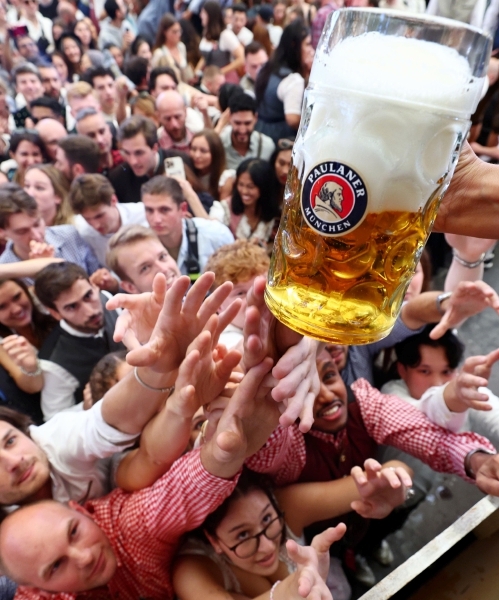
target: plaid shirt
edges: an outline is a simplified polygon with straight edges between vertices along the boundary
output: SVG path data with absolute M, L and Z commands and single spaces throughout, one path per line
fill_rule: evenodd
M 83 593 L 65 593 L 49 594 L 33 588 L 19 586 L 14 600 L 32 600 L 43 598 L 54 600 L 102 600 L 107 599 L 132 600 L 147 599 L 168 600 L 174 597 L 171 579 L 170 568 L 183 534 L 201 525 L 207 516 L 221 504 L 232 492 L 237 482 L 238 477 L 228 480 L 216 477 L 207 472 L 201 463 L 199 450 L 195 450 L 180 458 L 167 473 L 151 487 L 131 494 L 118 489 L 105 497 L 87 502 L 85 506 L 89 516 L 95 521 L 108 537 L 117 559 L 118 567 L 115 574 L 106 586 Z
M 326 21 L 328 16 L 334 11 L 340 8 L 333 0 L 324 6 L 323 6 L 318 10 L 316 15 L 311 24 L 311 30 L 312 46 L 316 49 L 321 35 Z
M 54 247 L 56 257 L 79 265 L 90 275 L 101 267 L 93 251 L 83 239 L 73 225 L 59 225 L 55 226 L 47 227 L 45 231 L 45 242 Z M 13 247 L 13 243 L 9 240 L 5 249 L 0 258 L 0 264 L 20 262 L 21 260 L 14 252 Z M 35 280 L 28 278 L 23 279 L 29 285 L 33 284 Z
M 495 448 L 486 438 L 471 432 L 453 433 L 436 425 L 427 419 L 423 413 L 396 396 L 383 394 L 362 378 L 351 386 L 359 406 L 366 431 L 377 443 L 393 446 L 419 459 L 436 471 L 457 474 L 469 482 L 473 482 L 465 473 L 464 462 L 466 455 L 475 448 L 482 448 L 496 452 Z M 287 430 L 280 427 L 276 430 L 263 448 L 245 463 L 251 470 L 270 474 L 277 485 L 285 485 L 297 481 L 306 464 L 306 448 L 304 436 L 295 424 Z M 330 443 L 333 449 L 339 452 L 347 432 L 344 428 L 336 434 L 331 434 L 312 430 L 306 435 L 312 435 Z

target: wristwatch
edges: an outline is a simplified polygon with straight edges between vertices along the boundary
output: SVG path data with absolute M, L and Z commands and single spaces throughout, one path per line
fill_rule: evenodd
M 453 292 L 450 291 L 439 294 L 436 299 L 436 307 L 438 311 L 441 315 L 444 315 L 445 313 L 441 306 L 442 302 L 449 298 L 453 294 L 451 293 Z
M 476 479 L 476 475 L 471 466 L 471 458 L 474 454 L 479 453 L 483 453 L 489 455 L 495 455 L 496 453 L 484 448 L 477 448 L 472 450 L 466 455 L 464 463 L 466 475 L 472 479 Z

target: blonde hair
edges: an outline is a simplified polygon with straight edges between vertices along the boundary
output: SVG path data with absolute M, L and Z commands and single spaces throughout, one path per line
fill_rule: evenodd
M 39 164 L 30 166 L 26 171 L 27 172 L 34 169 L 38 170 L 46 175 L 49 179 L 53 187 L 55 196 L 59 197 L 61 201 L 57 208 L 56 214 L 53 225 L 74 224 L 74 214 L 69 203 L 68 192 L 69 194 L 69 182 L 62 172 L 58 171 L 52 164 Z
M 119 251 L 124 247 L 135 243 L 139 241 L 151 239 L 159 241 L 157 235 L 149 228 L 138 225 L 129 225 L 121 228 L 113 235 L 109 241 L 106 256 L 106 263 L 108 268 L 116 273 L 121 280 L 130 281 L 129 277 L 119 262 Z
M 70 104 L 73 100 L 86 98 L 87 96 L 91 94 L 95 97 L 94 91 L 92 87 L 89 83 L 83 81 L 79 81 L 68 86 L 67 91 L 67 103 Z
M 270 265 L 270 260 L 265 250 L 259 246 L 247 240 L 238 240 L 232 244 L 222 246 L 211 255 L 205 267 L 205 271 L 211 271 L 215 273 L 215 281 L 211 289 L 215 289 L 227 281 L 231 282 L 235 285 L 242 282 L 245 282 L 257 276 L 266 274 Z

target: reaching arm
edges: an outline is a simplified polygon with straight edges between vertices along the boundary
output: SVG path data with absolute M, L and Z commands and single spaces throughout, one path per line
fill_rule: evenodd
M 121 340 L 131 349 L 127 356 L 127 362 L 137 367 L 140 379 L 153 388 L 164 389 L 174 385 L 178 368 L 185 356 L 189 345 L 204 328 L 209 318 L 216 312 L 231 290 L 231 284 L 223 284 L 205 300 L 206 295 L 213 282 L 214 274 L 206 273 L 188 290 L 190 283 L 188 277 L 180 277 L 165 294 L 166 282 L 164 275 L 158 274 L 153 283 L 153 292 L 139 295 L 118 294 L 107 303 L 108 308 L 124 307 L 128 310 L 118 318 L 114 339 Z M 140 433 L 144 427 L 163 405 L 170 390 L 164 392 L 152 391 L 139 383 L 132 372 L 107 392 L 104 398 L 102 412 L 107 423 L 126 433 Z M 218 341 L 218 335 L 231 321 L 240 308 L 240 302 L 236 301 L 219 315 L 214 341 Z
M 5 278 L 34 278 L 36 274 L 48 265 L 57 262 L 63 262 L 63 259 L 57 258 L 35 258 L 13 263 L 0 264 L 0 277 Z
M 0 347 L 0 364 L 10 375 L 20 389 L 28 393 L 33 393 L 40 392 L 43 386 L 44 380 L 42 372 L 31 376 L 30 373 L 36 373 L 39 369 L 36 352 L 29 342 L 22 336 L 13 335 L 5 338 Z
M 435 223 L 435 231 L 493 239 L 499 239 L 499 166 L 486 163 L 478 158 L 474 153 L 467 142 L 465 141 L 453 178 L 440 206 Z
M 229 352 L 215 364 L 212 357 L 214 349 L 212 335 L 216 328 L 216 317 L 212 317 L 207 325 L 207 329 L 201 333 L 193 343 L 179 370 L 174 392 L 158 415 L 149 422 L 141 435 L 140 448 L 129 453 L 120 464 L 116 477 L 118 486 L 127 491 L 133 491 L 150 486 L 171 467 L 174 461 L 178 459 L 186 449 L 191 433 L 191 422 L 196 412 L 202 405 L 211 401 L 227 383 L 233 369 L 240 360 L 240 354 L 236 352 Z
M 446 234 L 445 238 L 448 244 L 452 247 L 453 253 L 453 258 L 445 280 L 444 291 L 453 291 L 461 281 L 475 281 L 483 278 L 484 266 L 483 262 L 486 252 L 495 244 L 495 240 L 476 238 L 474 237 Z

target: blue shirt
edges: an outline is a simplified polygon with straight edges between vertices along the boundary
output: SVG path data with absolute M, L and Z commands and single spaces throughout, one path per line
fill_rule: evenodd
M 59 225 L 55 226 L 47 227 L 45 231 L 45 242 L 54 247 L 55 253 L 55 257 L 64 259 L 65 261 L 74 263 L 80 266 L 90 275 L 98 269 L 102 267 L 92 250 L 72 225 Z M 19 262 L 22 260 L 14 253 L 13 246 L 13 242 L 9 240 L 5 249 L 0 258 L 0 264 Z M 33 284 L 34 280 L 25 277 L 24 281 L 29 285 Z

